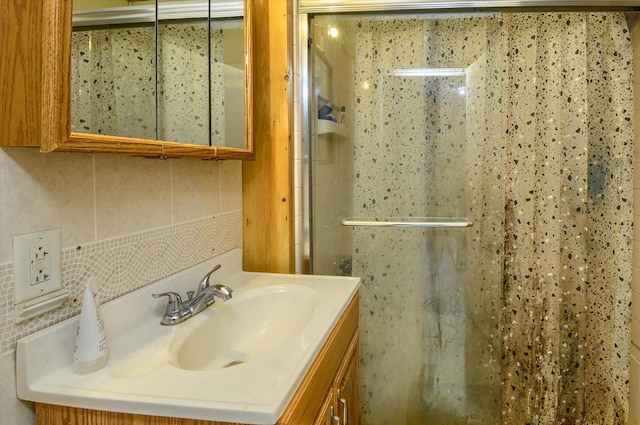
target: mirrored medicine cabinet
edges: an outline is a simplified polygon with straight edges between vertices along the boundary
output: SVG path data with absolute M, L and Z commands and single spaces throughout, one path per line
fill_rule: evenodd
M 116 153 L 157 158 L 191 157 L 205 159 L 254 159 L 252 131 L 252 57 L 251 42 L 252 0 L 54 0 L 43 2 L 23 2 L 7 0 L 9 11 L 2 20 L 14 28 L 2 32 L 4 41 L 17 43 L 9 65 L 0 72 L 17 76 L 29 70 L 23 81 L 14 78 L 15 84 L 2 86 L 2 92 L 12 96 L 13 101 L 4 103 L 2 109 L 10 112 L 15 129 L 0 140 L 1 146 L 39 146 L 43 152 L 58 151 Z M 33 137 L 17 136 L 27 124 L 37 126 L 36 142 Z M 27 38 L 25 24 L 34 27 L 36 23 L 42 24 Z

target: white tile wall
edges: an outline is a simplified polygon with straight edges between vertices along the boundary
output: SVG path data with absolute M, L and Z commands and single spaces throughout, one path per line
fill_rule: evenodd
M 303 165 L 302 156 L 303 136 L 302 127 L 304 118 L 303 114 L 302 95 L 302 80 L 300 72 L 300 28 L 301 23 L 299 19 L 298 8 L 298 1 L 293 1 L 293 60 L 292 69 L 294 74 L 293 79 L 294 118 L 294 174 L 295 242 L 295 273 L 302 273 L 303 267 L 302 228 L 303 228 L 302 205 L 303 200 L 302 195 L 302 179 Z

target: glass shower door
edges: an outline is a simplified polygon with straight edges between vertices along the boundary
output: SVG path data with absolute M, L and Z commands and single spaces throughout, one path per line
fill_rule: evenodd
M 312 268 L 314 273 L 362 276 L 360 330 L 361 336 L 360 383 L 361 421 L 362 425 L 437 424 L 500 424 L 500 356 L 501 262 L 503 216 L 500 179 L 500 135 L 491 128 L 500 121 L 500 86 L 492 79 L 491 62 L 500 60 L 499 24 L 493 15 L 401 15 L 390 16 L 318 15 L 310 21 L 312 86 L 310 144 Z M 384 221 L 397 223 L 395 227 L 381 226 Z

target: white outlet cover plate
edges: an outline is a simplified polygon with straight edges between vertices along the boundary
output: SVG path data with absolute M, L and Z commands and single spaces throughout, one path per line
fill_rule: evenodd
M 61 255 L 61 233 L 59 228 L 45 231 L 22 235 L 16 235 L 13 239 L 15 295 L 14 303 L 17 304 L 40 297 L 58 290 L 62 288 Z M 32 248 L 46 245 L 50 246 L 51 275 L 50 279 L 38 284 L 33 285 L 30 283 L 31 275 L 31 266 L 30 257 Z

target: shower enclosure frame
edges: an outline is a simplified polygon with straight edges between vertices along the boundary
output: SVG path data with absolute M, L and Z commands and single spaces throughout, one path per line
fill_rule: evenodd
M 354 0 L 350 1 L 336 0 L 327 5 L 327 1 L 309 0 L 299 0 L 297 34 L 296 41 L 298 62 L 293 64 L 300 78 L 296 86 L 295 101 L 300 103 L 297 120 L 301 134 L 299 149 L 302 153 L 300 164 L 300 197 L 295 200 L 301 212 L 303 223 L 297 228 L 302 248 L 302 259 L 297 263 L 308 264 L 308 272 L 313 273 L 313 238 L 312 189 L 311 185 L 312 173 L 311 143 L 313 135 L 312 128 L 313 116 L 311 116 L 312 76 L 312 62 L 309 56 L 310 29 L 309 25 L 314 15 L 360 13 L 412 12 L 425 13 L 462 12 L 516 12 L 565 11 L 569 12 L 588 11 L 611 11 L 624 12 L 631 33 L 640 16 L 640 1 L 550 1 L 546 0 L 530 1 L 491 0 L 483 1 L 444 1 Z
M 309 56 L 309 22 L 314 14 L 407 12 L 440 13 L 447 11 L 459 12 L 482 11 L 518 11 L 563 10 L 572 11 L 587 10 L 610 11 L 624 11 L 631 31 L 640 18 L 640 0 L 610 0 L 606 1 L 592 0 L 472 0 L 465 1 L 445 0 L 420 1 L 416 0 L 336 0 L 329 2 L 325 0 L 294 0 L 297 4 L 297 12 L 298 23 L 296 44 L 298 62 L 293 64 L 300 79 L 295 89 L 295 101 L 301 104 L 297 121 L 301 129 L 300 186 L 300 196 L 295 203 L 301 210 L 302 222 L 297 232 L 301 243 L 300 257 L 296 262 L 304 265 L 301 271 L 314 274 L 313 265 L 312 196 L 311 177 L 312 179 L 310 142 L 312 135 L 310 113 L 310 105 L 312 82 L 309 73 L 311 64 Z

